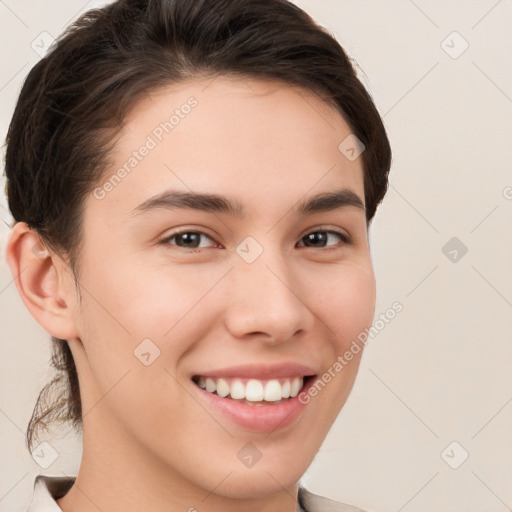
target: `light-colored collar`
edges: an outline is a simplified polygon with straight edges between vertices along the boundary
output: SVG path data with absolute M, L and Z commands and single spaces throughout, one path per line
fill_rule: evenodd
M 56 500 L 65 495 L 74 482 L 76 477 L 62 477 L 41 475 L 37 475 L 34 482 L 34 487 L 32 501 L 26 512 L 62 512 L 56 501 Z
M 299 504 L 298 512 L 367 512 L 360 508 L 347 504 L 335 501 L 312 493 L 308 491 L 303 487 L 299 487 L 298 494 L 298 506 Z
M 65 495 L 73 484 L 76 477 L 37 475 L 34 482 L 34 491 L 32 501 L 26 512 L 62 512 L 56 500 Z M 327 498 L 319 496 L 309 492 L 303 487 L 299 487 L 298 496 L 297 512 L 366 512 L 361 509 L 347 504 L 336 502 Z

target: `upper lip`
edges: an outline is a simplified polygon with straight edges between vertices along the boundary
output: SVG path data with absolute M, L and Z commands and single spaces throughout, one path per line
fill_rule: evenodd
M 194 373 L 193 376 L 198 376 L 214 378 L 226 377 L 231 378 L 249 378 L 264 380 L 269 379 L 293 377 L 300 377 L 316 375 L 317 371 L 313 368 L 296 362 L 287 362 L 279 364 L 250 364 L 234 366 Z

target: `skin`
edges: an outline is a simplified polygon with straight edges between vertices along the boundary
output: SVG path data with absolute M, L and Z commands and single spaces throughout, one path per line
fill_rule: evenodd
M 197 80 L 165 88 L 140 100 L 127 115 L 106 178 L 112 175 L 172 111 L 194 96 L 199 104 L 118 184 L 101 201 L 90 194 L 85 201 L 80 281 L 83 300 L 80 304 L 68 264 L 52 252 L 46 253 L 36 234 L 20 222 L 13 228 L 6 254 L 22 300 L 38 323 L 54 336 L 68 340 L 78 370 L 83 410 L 83 457 L 75 485 L 57 502 L 64 512 L 168 511 L 296 511 L 297 482 L 306 470 L 352 389 L 362 351 L 307 405 L 296 422 L 270 433 L 250 432 L 196 400 L 190 374 L 231 365 L 297 362 L 313 366 L 319 375 L 328 370 L 359 333 L 372 324 L 375 305 L 375 284 L 364 209 L 351 206 L 300 217 L 293 211 L 296 203 L 313 195 L 347 187 L 364 200 L 362 158 L 350 162 L 337 147 L 352 131 L 339 113 L 311 92 L 280 83 L 222 77 L 213 80 Z M 136 216 L 131 213 L 138 204 L 167 189 L 223 194 L 240 201 L 248 212 L 244 219 L 188 209 L 160 209 Z M 249 235 L 263 248 L 263 253 L 250 265 L 236 253 L 236 247 Z M 178 239 L 161 243 L 179 228 L 203 232 L 200 249 L 191 249 Z M 132 352 L 147 337 L 159 348 L 161 354 L 147 367 Z M 239 450 L 249 441 L 258 447 L 262 458 L 249 469 L 236 457 Z M 306 246 L 305 234 L 332 230 L 350 235 L 350 244 L 331 234 L 320 246 Z

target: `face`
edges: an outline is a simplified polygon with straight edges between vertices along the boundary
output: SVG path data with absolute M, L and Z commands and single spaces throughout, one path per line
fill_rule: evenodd
M 308 91 L 281 84 L 219 77 L 214 80 L 188 82 L 153 93 L 137 103 L 128 115 L 112 156 L 112 166 L 85 202 L 80 282 L 83 301 L 73 310 L 78 337 L 70 342 L 80 378 L 84 419 L 84 461 L 123 461 L 122 469 L 178 482 L 183 490 L 204 489 L 225 496 L 244 498 L 262 496 L 293 487 L 311 462 L 353 386 L 361 351 L 345 366 L 338 362 L 360 332 L 372 324 L 375 302 L 375 284 L 368 243 L 361 158 L 348 160 L 337 147 L 352 132 L 339 113 Z M 314 196 L 337 193 L 336 200 L 310 202 Z M 332 377 L 320 387 L 317 382 L 327 371 Z

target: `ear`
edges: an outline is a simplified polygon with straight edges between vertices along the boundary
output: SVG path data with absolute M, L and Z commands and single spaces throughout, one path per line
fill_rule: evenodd
M 7 260 L 19 294 L 25 306 L 40 325 L 51 335 L 61 339 L 70 340 L 79 336 L 73 320 L 73 312 L 77 302 L 73 278 L 70 267 L 57 255 L 45 247 L 37 233 L 24 222 L 18 222 L 13 227 L 8 240 L 6 252 Z

